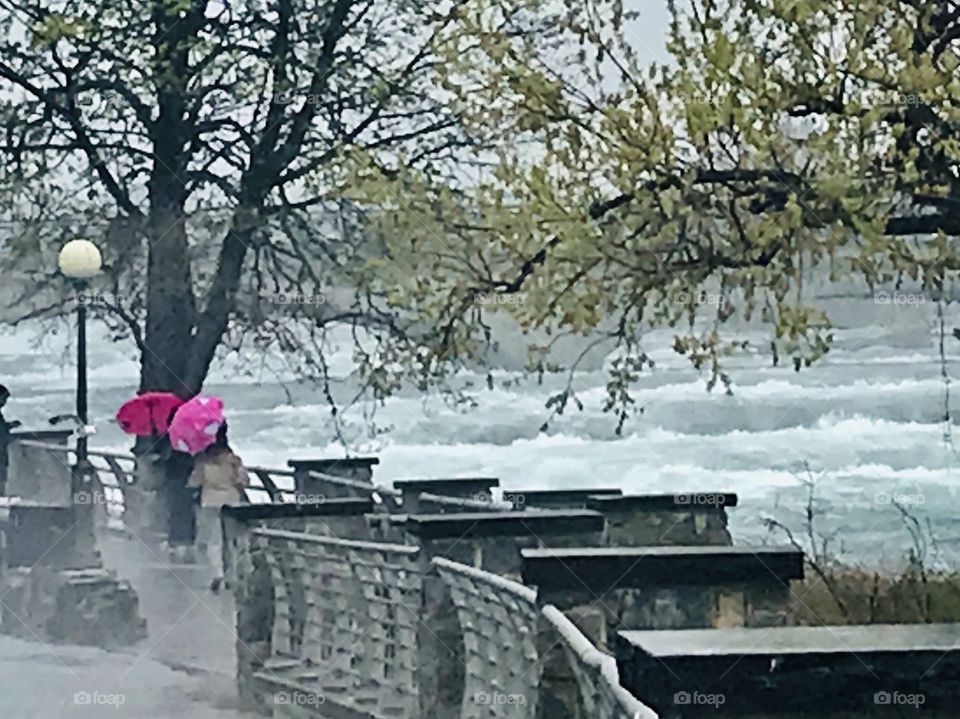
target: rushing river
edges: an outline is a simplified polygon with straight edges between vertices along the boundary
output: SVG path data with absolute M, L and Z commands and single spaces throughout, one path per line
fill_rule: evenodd
M 815 481 L 819 528 L 848 561 L 895 562 L 911 544 L 902 516 L 890 500 L 894 496 L 924 523 L 929 518 L 934 538 L 930 556 L 960 567 L 960 527 L 955 509 L 960 480 L 960 457 L 945 437 L 944 396 L 935 307 L 931 304 L 848 313 L 847 327 L 839 322 L 834 349 L 822 362 L 797 374 L 789 367 L 774 368 L 765 353 L 745 354 L 730 361 L 735 394 L 706 393 L 703 379 L 670 350 L 669 332 L 653 332 L 644 343 L 658 365 L 638 382 L 635 397 L 645 411 L 627 424 L 623 438 L 615 438 L 613 419 L 601 411 L 607 377 L 601 367 L 578 375 L 574 384 L 585 407 L 552 422 L 547 433 L 538 430 L 549 415 L 544 398 L 564 385 L 566 377 L 550 376 L 540 386 L 533 379 L 504 386 L 511 373 L 499 371 L 494 389 L 477 392 L 477 408 L 460 412 L 437 398 L 409 394 L 392 399 L 377 411 L 376 422 L 390 431 L 374 440 L 365 438 L 359 413 L 352 418 L 352 454 L 376 454 L 382 459 L 375 476 L 381 481 L 402 477 L 474 475 L 498 476 L 507 488 L 618 486 L 629 492 L 672 492 L 686 490 L 732 490 L 740 494 L 740 506 L 730 513 L 737 540 L 762 540 L 767 534 L 763 518 L 777 517 L 802 535 L 807 494 L 805 465 Z M 328 408 L 317 388 L 288 382 L 260 358 L 219 363 L 207 388 L 227 402 L 233 444 L 248 463 L 282 467 L 290 457 L 343 456 L 334 440 Z M 0 379 L 14 394 L 6 415 L 34 428 L 44 426 L 49 415 L 71 410 L 73 398 L 72 336 L 67 329 L 55 334 L 32 325 L 0 337 Z M 130 443 L 111 422 L 113 411 L 136 388 L 137 358 L 130 346 L 113 344 L 94 326 L 91 332 L 91 412 L 98 429 L 95 446 L 126 450 Z M 947 337 L 946 367 L 952 372 L 960 359 L 960 341 Z M 960 326 L 960 317 L 951 304 L 947 327 Z M 348 347 L 344 347 L 338 364 L 347 371 Z M 770 340 L 759 333 L 753 338 L 760 347 Z

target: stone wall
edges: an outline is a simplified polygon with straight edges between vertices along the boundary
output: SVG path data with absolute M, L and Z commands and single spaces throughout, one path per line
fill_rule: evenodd
M 604 525 L 603 516 L 588 510 L 546 510 L 541 512 L 489 512 L 422 515 L 408 515 L 401 525 L 411 541 L 422 547 L 427 558 L 441 557 L 503 576 L 519 578 L 522 549 L 540 547 L 562 548 L 596 544 L 601 541 Z
M 522 574 L 525 583 L 537 587 L 539 602 L 557 606 L 600 647 L 607 647 L 617 631 L 627 629 L 666 629 L 755 626 L 775 626 L 784 622 L 790 603 L 790 582 L 803 578 L 803 554 L 791 547 L 651 547 L 647 548 L 619 548 L 524 550 Z
M 698 719 L 706 715 L 729 717 L 822 717 L 854 719 L 869 717 L 956 716 L 960 691 L 960 624 L 934 625 L 886 625 L 749 629 L 621 632 L 614 643 L 623 684 L 666 717 Z
M 372 486 L 373 467 L 380 462 L 375 456 L 368 458 L 318 459 L 291 459 L 286 463 L 294 470 L 294 479 L 295 491 L 298 495 L 310 497 L 322 497 L 326 499 L 358 496 L 356 491 L 347 485 L 325 481 L 321 475 L 326 475 L 351 480 Z
M 592 496 L 585 502 L 588 508 L 603 513 L 607 521 L 604 543 L 608 546 L 658 546 L 730 545 L 732 541 L 728 528 L 727 508 L 737 506 L 737 495 L 730 493 L 684 493 L 672 495 L 656 495 Z
M 78 506 L 53 507 L 33 502 L 20 502 L 0 509 L 0 533 L 2 537 L 2 569 L 0 573 L 0 631 L 29 639 L 111 647 L 131 645 L 146 635 L 145 621 L 140 616 L 137 595 L 129 584 L 101 566 L 85 525 L 77 520 Z
M 9 462 L 6 486 L 1 493 L 55 506 L 70 506 L 74 501 L 67 441 L 71 433 L 63 430 L 43 430 L 39 431 L 20 431 L 11 433 L 11 441 L 7 449 Z

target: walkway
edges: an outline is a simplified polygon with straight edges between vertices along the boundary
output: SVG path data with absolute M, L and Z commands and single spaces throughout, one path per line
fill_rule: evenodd
M 238 710 L 235 693 L 235 634 L 232 598 L 229 593 L 213 594 L 209 592 L 210 571 L 203 565 L 170 565 L 138 540 L 110 536 L 101 538 L 100 545 L 105 565 L 133 584 L 140 598 L 141 613 L 148 620 L 148 638 L 122 652 L 107 652 L 94 648 L 45 644 L 0 636 L 0 716 L 7 719 L 253 719 L 251 715 Z
M 130 656 L 84 647 L 49 645 L 0 636 L 0 715 L 7 719 L 105 719 L 238 719 L 249 716 L 235 710 L 233 679 L 215 675 L 200 675 L 175 670 L 148 656 L 133 662 Z

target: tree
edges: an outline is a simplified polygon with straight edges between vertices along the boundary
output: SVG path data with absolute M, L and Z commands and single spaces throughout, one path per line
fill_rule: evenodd
M 522 295 L 525 301 L 497 305 L 531 331 L 587 333 L 600 330 L 622 349 L 608 387 L 607 408 L 618 412 L 621 427 L 632 406 L 629 385 L 649 362 L 640 345 L 643 329 L 658 324 L 678 327 L 674 349 L 710 371 L 710 383 L 730 383 L 720 359 L 744 344 L 724 328 L 733 315 L 757 315 L 770 324 L 773 361 L 786 356 L 798 370 L 829 351 L 830 319 L 803 292 L 804 269 L 821 266 L 833 278 L 858 278 L 874 289 L 913 280 L 936 298 L 960 265 L 951 239 L 960 229 L 960 80 L 960 5 L 952 2 L 861 0 L 696 0 L 670 4 L 669 65 L 643 67 L 631 42 L 633 15 L 616 2 L 573 4 L 537 14 L 570 40 L 534 52 L 536 22 L 514 16 L 497 25 L 482 46 L 448 54 L 448 84 L 475 123 L 509 124 L 526 153 L 500 152 L 485 179 L 459 195 L 413 171 L 405 178 L 409 205 L 422 213 L 416 225 L 389 208 L 381 221 L 391 226 L 388 256 L 402 259 L 412 246 L 433 259 L 430 276 L 411 275 L 401 260 L 380 269 L 379 285 L 405 288 L 398 295 L 445 329 L 426 365 L 439 367 L 451 353 L 482 352 L 489 340 L 487 295 Z M 463 14 L 483 26 L 484 3 L 465 3 Z M 532 366 L 543 368 L 550 345 L 531 346 Z M 557 412 L 576 397 L 569 389 L 550 400 Z M 451 237 L 462 250 L 449 252 Z
M 357 162 L 382 174 L 380 194 L 366 201 L 402 203 L 387 180 L 403 170 L 420 172 L 438 182 L 454 182 L 478 153 L 495 144 L 499 132 L 467 123 L 443 85 L 443 58 L 437 50 L 455 38 L 466 40 L 471 32 L 451 3 L 416 0 L 169 0 L 81 2 L 53 6 L 41 0 L 0 0 L 0 86 L 6 102 L 0 110 L 0 192 L 6 213 L 8 270 L 32 270 L 21 297 L 46 299 L 21 312 L 20 318 L 61 312 L 65 299 L 44 267 L 60 243 L 79 234 L 91 234 L 103 246 L 109 271 L 98 291 L 110 291 L 106 301 L 96 303 L 116 329 L 136 340 L 142 356 L 141 389 L 197 393 L 222 342 L 233 348 L 250 339 L 295 353 L 307 373 L 326 374 L 323 343 L 326 329 L 336 325 L 361 326 L 400 345 L 409 340 L 397 316 L 356 282 L 353 274 L 380 251 L 377 229 L 366 221 L 372 206 L 349 202 L 347 188 Z
M 10 34 L 0 67 L 15 102 L 1 111 L 5 130 L 0 186 L 19 222 L 81 213 L 106 226 L 118 279 L 136 303 L 117 309 L 134 333 L 142 327 L 143 387 L 197 391 L 219 342 L 235 346 L 247 336 L 281 344 L 324 375 L 323 329 L 340 321 L 363 326 L 375 345 L 357 342 L 357 367 L 380 397 L 411 378 L 422 387 L 444 382 L 453 369 L 481 360 L 496 342 L 490 316 L 502 312 L 530 333 L 530 368 L 557 369 L 549 348 L 563 334 L 586 334 L 618 345 L 606 405 L 623 424 L 633 405 L 628 387 L 649 363 L 641 344 L 644 329 L 657 323 L 677 327 L 675 349 L 729 388 L 721 359 L 744 344 L 725 328 L 734 315 L 758 316 L 772 326 L 771 353 L 801 369 L 830 349 L 830 320 L 803 292 L 804 271 L 814 266 L 879 287 L 909 279 L 937 296 L 959 263 L 949 240 L 958 228 L 956 41 L 960 36 L 960 12 L 954 3 L 865 0 L 699 0 L 671 4 L 670 64 L 642 65 L 631 41 L 636 16 L 618 0 L 421 3 L 324 2 L 91 4 L 65 15 L 1 0 Z M 271 308 L 246 300 L 272 288 L 325 298 L 294 313 L 306 321 L 294 329 Z M 570 388 L 548 401 L 556 413 L 577 400 Z

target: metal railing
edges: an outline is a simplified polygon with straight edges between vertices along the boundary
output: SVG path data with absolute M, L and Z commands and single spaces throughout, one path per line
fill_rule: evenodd
M 483 500 L 460 497 L 452 497 L 425 492 L 420 492 L 419 501 L 422 507 L 429 507 L 434 504 L 440 512 L 478 512 L 501 511 L 511 511 L 513 508 L 511 504 L 494 500 Z
M 136 482 L 136 467 L 137 459 L 134 454 L 90 449 L 88 454 L 94 479 L 104 494 L 108 512 L 111 517 L 121 518 L 125 505 L 124 499 L 128 485 Z M 294 471 L 260 466 L 247 466 L 251 481 L 245 490 L 247 501 L 297 502 L 298 498 L 294 483 Z M 355 480 L 311 471 L 310 477 L 339 490 L 338 496 L 372 496 L 375 502 L 393 510 L 399 507 L 400 493 L 395 490 Z M 69 457 L 76 457 L 76 449 L 65 445 L 56 445 L 34 440 L 18 440 L 19 445 L 47 452 L 54 451 L 64 453 Z
M 615 660 L 598 649 L 554 606 L 539 607 L 535 590 L 515 581 L 437 556 L 426 563 L 417 546 L 348 540 L 273 529 L 253 529 L 252 543 L 270 571 L 255 580 L 270 583 L 271 591 L 238 589 L 238 614 L 246 613 L 245 597 L 272 602 L 264 661 L 252 675 L 239 677 L 239 682 L 256 682 L 259 705 L 328 703 L 333 716 L 341 707 L 378 718 L 416 719 L 434 699 L 423 680 L 438 660 L 422 642 L 441 633 L 445 642 L 450 638 L 439 625 L 422 624 L 455 616 L 457 657 L 463 670 L 451 673 L 463 686 L 443 688 L 453 698 L 450 715 L 463 719 L 536 719 L 543 696 L 555 687 L 547 673 L 559 669 L 547 659 L 563 659 L 562 675 L 568 678 L 567 695 L 553 695 L 554 706 L 560 698 L 573 716 L 595 719 L 656 719 L 657 715 L 620 686 Z M 447 587 L 451 608 L 440 611 L 423 583 L 427 576 Z M 251 696 L 250 687 L 241 686 L 241 695 Z M 280 693 L 299 696 L 276 700 Z M 255 581 L 251 572 L 240 583 Z
M 113 521 L 119 521 L 122 517 L 125 505 L 124 498 L 128 484 L 135 482 L 136 459 L 132 454 L 92 449 L 88 451 L 89 467 L 98 490 L 102 493 L 107 514 Z M 37 440 L 17 439 L 17 443 L 21 446 L 48 452 L 63 453 L 67 458 L 76 456 L 76 449 L 65 445 L 49 444 Z
M 620 685 L 618 669 L 614 658 L 596 648 L 580 631 L 564 613 L 552 605 L 542 607 L 542 616 L 556 632 L 578 686 L 581 704 L 586 716 L 597 719 L 657 719 L 657 714 Z
M 537 594 L 533 589 L 508 579 L 442 558 L 433 558 L 433 564 L 450 589 L 463 634 L 465 676 L 460 717 L 464 719 L 532 719 L 537 716 L 541 665 L 537 649 L 537 632 L 539 612 L 536 602 Z
M 257 548 L 266 557 L 273 583 L 274 609 L 270 656 L 256 678 L 276 692 L 288 689 L 376 716 L 417 717 L 419 698 L 416 679 L 417 614 L 404 599 L 417 607 L 420 577 L 417 547 L 347 540 L 279 530 L 257 529 L 253 533 Z

